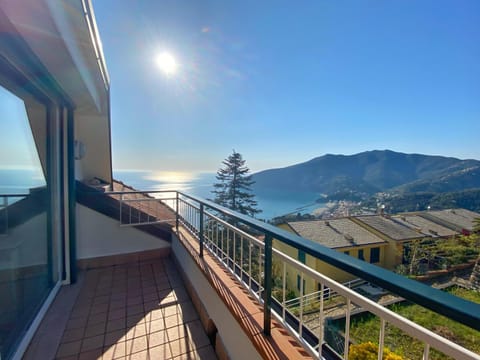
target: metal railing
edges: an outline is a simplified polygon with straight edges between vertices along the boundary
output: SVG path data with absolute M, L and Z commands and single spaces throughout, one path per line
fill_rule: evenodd
M 378 359 L 382 359 L 385 346 L 387 324 L 401 330 L 405 334 L 422 343 L 424 359 L 428 359 L 432 348 L 456 359 L 480 359 L 479 355 L 399 315 L 351 289 L 339 283 L 272 247 L 272 239 L 283 242 L 329 264 L 404 298 L 480 331 L 480 305 L 471 302 L 411 280 L 389 271 L 327 248 L 273 226 L 222 207 L 209 201 L 197 197 L 174 191 L 158 191 L 154 192 L 137 192 L 144 195 L 149 194 L 156 196 L 169 193 L 176 195 L 154 200 L 169 206 L 176 214 L 175 225 L 177 230 L 182 227 L 198 240 L 200 257 L 207 251 L 216 258 L 247 288 L 264 308 L 264 333 L 268 335 L 271 329 L 271 316 L 275 317 L 315 358 L 325 357 L 325 334 L 327 317 L 324 297 L 320 295 L 316 319 L 318 325 L 313 329 L 305 324 L 305 297 L 304 280 L 308 279 L 319 285 L 321 294 L 328 288 L 346 301 L 337 310 L 341 312 L 344 320 L 344 329 L 339 333 L 343 339 L 343 349 L 337 350 L 337 357 L 348 359 L 349 350 L 352 340 L 350 335 L 353 310 L 362 308 L 380 319 L 378 339 L 370 339 L 378 343 Z M 300 278 L 299 284 L 300 290 L 298 313 L 294 314 L 289 310 L 286 296 L 288 289 L 288 272 L 295 272 Z
M 160 198 L 138 193 L 125 192 L 115 196 L 119 202 L 119 218 L 120 226 L 135 226 L 151 224 L 155 224 L 169 222 L 174 222 L 175 218 L 165 217 L 164 211 L 161 210 L 166 206 L 171 207 L 172 204 L 167 204 L 168 199 L 171 201 L 175 199 L 166 197 Z
M 339 295 L 334 291 L 328 287 L 320 290 L 298 297 L 286 301 L 286 306 L 290 308 L 299 306 L 301 301 L 305 305 L 307 305 L 318 302 L 322 296 L 325 300 L 329 300 L 334 297 Z M 361 279 L 355 279 L 341 284 L 344 286 L 351 289 L 355 288 L 368 283 Z
M 9 206 L 25 197 L 29 196 L 29 194 L 0 194 L 0 236 L 4 236 L 8 235 L 9 229 Z

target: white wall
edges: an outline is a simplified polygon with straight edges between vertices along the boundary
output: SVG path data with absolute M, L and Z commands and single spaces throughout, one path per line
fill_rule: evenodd
M 75 172 L 77 180 L 87 181 L 97 177 L 107 182 L 111 182 L 110 145 L 108 116 L 81 115 L 78 111 L 75 114 L 75 140 L 81 141 L 85 147 L 85 153 L 83 158 L 75 161 Z
M 132 227 L 120 227 L 119 221 L 113 219 L 77 203 L 76 208 L 76 227 L 77 259 L 84 259 L 112 255 L 123 254 L 170 247 L 169 242 L 143 232 Z
M 172 249 L 185 274 L 186 274 L 210 317 L 215 324 L 229 357 L 233 360 L 237 359 L 246 360 L 262 359 L 252 343 L 224 303 L 205 277 L 189 254 L 178 240 L 175 235 L 172 235 Z

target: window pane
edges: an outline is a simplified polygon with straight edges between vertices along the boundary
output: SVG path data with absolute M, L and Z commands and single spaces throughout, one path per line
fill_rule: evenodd
M 52 288 L 51 263 L 49 254 L 48 221 L 49 191 L 47 187 L 46 166 L 47 132 L 46 109 L 36 102 L 29 100 L 28 104 L 0 86 L 0 253 L 0 358 L 7 358 L 12 355 L 18 343 Z
M 300 250 L 298 250 L 298 260 L 303 263 L 305 264 L 306 260 L 306 255 L 304 251 Z
M 364 251 L 365 250 L 361 249 L 359 250 L 358 251 L 358 259 L 363 260 L 364 260 Z
M 370 251 L 370 263 L 378 263 L 380 260 L 380 248 L 376 247 L 377 248 L 371 248 Z

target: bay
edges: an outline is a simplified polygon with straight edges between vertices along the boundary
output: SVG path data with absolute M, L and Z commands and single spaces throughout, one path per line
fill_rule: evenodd
M 211 192 L 216 181 L 215 177 L 216 173 L 199 173 L 177 172 L 114 170 L 114 178 L 123 182 L 127 185 L 131 186 L 138 190 L 148 191 L 165 190 L 177 190 L 206 199 L 212 199 L 213 195 Z M 320 195 L 311 192 L 285 191 L 262 190 L 255 194 L 258 206 L 262 211 L 256 218 L 268 220 L 281 215 L 303 213 L 301 214 L 310 213 L 316 209 L 324 206 L 325 204 L 314 202 Z

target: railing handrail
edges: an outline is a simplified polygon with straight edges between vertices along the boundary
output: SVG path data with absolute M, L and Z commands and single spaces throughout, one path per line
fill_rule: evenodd
M 156 190 L 149 191 L 108 192 L 108 194 L 158 193 L 173 192 L 204 205 L 257 230 L 275 239 L 300 250 L 328 264 L 345 271 L 392 292 L 401 297 L 477 330 L 480 330 L 480 305 L 407 278 L 403 276 L 329 248 L 272 225 L 224 207 L 211 201 L 175 190 Z
M 92 193 L 106 194 L 111 195 L 118 195 L 137 194 L 141 194 L 162 193 L 182 193 L 176 190 L 153 190 L 137 191 L 139 190 L 131 191 L 101 191 L 97 189 L 93 189 Z

